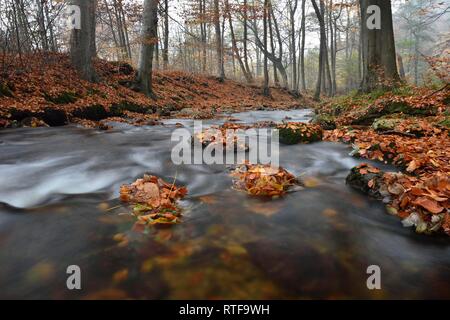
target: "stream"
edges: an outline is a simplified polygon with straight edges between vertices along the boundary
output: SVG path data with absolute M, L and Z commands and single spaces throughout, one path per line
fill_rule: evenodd
M 111 131 L 100 131 L 70 126 L 59 128 L 11 129 L 0 131 L 0 299 L 229 299 L 334 299 L 359 298 L 363 299 L 450 298 L 450 244 L 446 238 L 417 235 L 412 230 L 404 228 L 398 218 L 386 214 L 383 204 L 353 190 L 344 183 L 350 168 L 364 161 L 349 156 L 349 149 L 347 145 L 324 142 L 307 145 L 280 146 L 280 165 L 296 175 L 301 175 L 308 183 L 308 187 L 275 200 L 256 199 L 233 189 L 228 167 L 220 165 L 174 165 L 171 160 L 171 134 L 179 122 L 190 128 L 193 120 L 166 120 L 164 126 L 135 127 L 116 123 Z M 180 203 L 184 209 L 183 223 L 169 228 L 146 228 L 137 224 L 129 209 L 118 200 L 120 186 L 132 182 L 146 172 L 153 174 L 187 187 L 190 194 Z M 280 121 L 287 116 L 293 121 L 309 121 L 310 110 L 288 111 L 255 111 L 231 115 L 246 123 L 269 120 Z M 66 268 L 75 264 L 81 268 L 82 290 L 68 290 Z M 381 290 L 369 290 L 366 285 L 367 267 L 375 264 L 381 268 Z M 208 124 L 219 124 L 224 120 L 209 120 Z

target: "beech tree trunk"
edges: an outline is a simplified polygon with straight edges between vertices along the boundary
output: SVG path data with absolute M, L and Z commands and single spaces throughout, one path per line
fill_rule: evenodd
M 159 0 L 145 0 L 144 5 L 143 20 L 142 24 L 141 39 L 142 43 L 141 44 L 137 81 L 141 91 L 148 96 L 154 97 L 152 85 L 153 59 L 155 46 L 157 42 L 157 25 L 158 17 L 157 13 Z
M 270 1 L 266 0 L 264 2 L 264 7 L 263 12 L 264 10 L 263 21 L 263 35 L 264 57 L 264 68 L 263 66 L 264 72 L 263 95 L 268 96 L 270 95 L 269 82 L 268 60 L 268 32 L 267 28 L 268 22 L 268 18 L 269 2 Z
M 321 11 L 315 0 L 311 0 L 314 10 L 319 21 L 320 29 L 320 43 L 319 60 L 319 64 L 317 82 L 314 97 L 315 100 L 320 100 L 320 96 L 322 84 L 324 73 L 325 61 L 326 45 L 326 41 L 325 22 L 322 15 Z
M 81 29 L 73 29 L 71 33 L 70 48 L 71 61 L 83 79 L 94 82 L 97 78 L 93 65 L 93 59 L 96 55 L 95 33 L 97 0 L 72 0 L 71 5 L 77 5 L 80 9 Z
M 169 59 L 169 53 L 168 55 L 169 47 L 169 11 L 168 0 L 164 0 L 164 37 L 163 58 L 163 67 L 166 71 L 168 65 Z
M 224 63 L 224 57 L 222 37 L 221 34 L 220 15 L 219 0 L 214 0 L 214 20 L 216 40 L 217 65 L 218 73 L 218 77 L 221 82 L 223 82 L 225 78 Z
M 396 86 L 399 82 L 399 78 L 396 61 L 396 54 L 392 19 L 391 0 L 360 0 L 361 24 L 362 53 L 363 67 L 363 72 L 361 86 L 361 91 L 368 92 L 378 88 L 383 88 Z M 369 29 L 367 25 L 367 21 L 371 14 L 368 14 L 367 10 L 370 5 L 375 5 L 379 7 L 381 11 L 381 29 Z

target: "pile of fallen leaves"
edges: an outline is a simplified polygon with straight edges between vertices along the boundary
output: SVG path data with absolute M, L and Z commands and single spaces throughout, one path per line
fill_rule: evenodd
M 252 164 L 246 163 L 237 168 L 232 172 L 232 176 L 235 178 L 233 182 L 235 189 L 244 191 L 253 196 L 262 196 L 275 197 L 284 195 L 288 191 L 290 187 L 294 186 L 297 182 L 296 178 L 286 170 L 280 167 L 276 168 L 269 165 Z
M 144 175 L 144 177 L 129 185 L 123 185 L 120 190 L 120 199 L 124 202 L 133 204 L 133 212 L 142 223 L 153 225 L 161 225 L 174 224 L 178 223 L 181 215 L 181 208 L 177 205 L 176 201 L 184 197 L 187 193 L 186 187 L 176 187 L 175 183 L 169 184 L 162 179 L 151 175 Z
M 425 136 L 419 138 L 394 134 L 380 134 L 371 129 L 367 130 L 354 130 L 351 128 L 343 128 L 330 131 L 325 134 L 325 140 L 332 141 L 340 141 L 348 143 L 352 143 L 353 150 L 352 155 L 372 160 L 376 160 L 394 164 L 412 174 L 421 174 L 439 172 L 450 173 L 450 141 L 447 130 L 434 127 L 429 131 L 427 131 Z
M 288 122 L 278 125 L 277 128 L 279 131 L 280 142 L 285 144 L 310 143 L 314 142 L 321 141 L 323 136 L 323 132 L 322 128 L 318 125 L 314 124 L 301 123 L 293 122 Z
M 405 227 L 414 227 L 417 233 L 425 233 L 429 234 L 439 232 L 443 232 L 450 236 L 450 177 L 446 174 L 440 172 L 427 176 L 426 180 L 419 177 L 401 173 L 383 173 L 377 168 L 364 163 L 352 169 L 347 181 L 352 186 L 372 196 L 382 199 L 387 204 L 387 210 L 389 214 L 397 216 L 401 219 Z
M 415 227 L 416 232 L 421 233 L 430 233 L 442 231 L 450 236 L 450 180 L 449 176 L 441 173 L 437 173 L 425 180 L 421 180 L 417 178 L 400 173 L 385 173 L 383 177 L 384 185 L 380 190 L 381 194 L 393 198 L 393 200 L 388 208 L 389 213 L 399 216 L 403 221 L 404 227 Z

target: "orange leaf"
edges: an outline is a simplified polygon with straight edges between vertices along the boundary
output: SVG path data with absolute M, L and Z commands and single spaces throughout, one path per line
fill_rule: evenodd
M 424 208 L 428 211 L 434 214 L 437 214 L 443 211 L 445 209 L 444 208 L 440 206 L 437 202 L 426 197 L 421 197 L 417 199 L 414 202 L 415 205 L 418 205 Z

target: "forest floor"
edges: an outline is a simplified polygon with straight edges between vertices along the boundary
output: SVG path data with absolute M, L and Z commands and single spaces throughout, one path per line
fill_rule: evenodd
M 136 71 L 127 63 L 113 63 L 100 60 L 95 61 L 95 68 L 100 80 L 96 85 L 80 79 L 71 65 L 67 55 L 57 54 L 46 54 L 27 57 L 4 56 L 0 64 L 3 68 L 0 80 L 0 127 L 15 127 L 58 126 L 70 123 L 78 123 L 91 127 L 104 127 L 104 122 L 108 120 L 126 122 L 136 125 L 156 124 L 160 118 L 186 118 L 205 119 L 214 117 L 221 113 L 241 111 L 303 108 L 312 105 L 312 101 L 306 98 L 296 97 L 286 90 L 272 87 L 271 97 L 264 97 L 259 86 L 245 85 L 228 79 L 221 83 L 216 77 L 196 75 L 175 71 L 154 73 L 154 89 L 157 99 L 152 99 L 132 89 Z
M 397 166 L 398 172 L 383 172 L 379 169 L 366 163 L 353 169 L 347 180 L 348 184 L 371 196 L 379 199 L 387 204 L 387 212 L 401 218 L 405 227 L 414 227 L 418 233 L 444 232 L 450 235 L 450 89 L 448 85 L 437 90 L 423 88 L 402 87 L 388 92 L 374 92 L 370 94 L 361 94 L 333 99 L 317 108 L 315 121 L 325 129 L 324 140 L 336 142 L 343 142 L 351 145 L 353 156 Z

